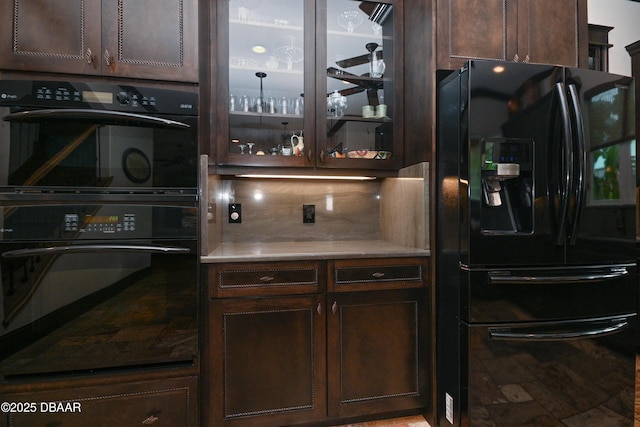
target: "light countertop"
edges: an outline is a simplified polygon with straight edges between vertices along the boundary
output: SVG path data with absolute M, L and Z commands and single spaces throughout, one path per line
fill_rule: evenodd
M 247 243 L 223 243 L 208 254 L 201 257 L 201 263 L 244 262 L 276 261 L 293 260 L 321 260 L 341 258 L 364 258 L 397 257 L 429 256 L 431 251 L 422 249 L 404 246 L 381 240 L 348 240 L 344 241 L 315 241 L 293 242 Z

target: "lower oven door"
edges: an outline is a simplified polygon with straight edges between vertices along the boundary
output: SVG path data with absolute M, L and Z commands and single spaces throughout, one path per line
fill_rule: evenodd
M 2 298 L 0 306 L 0 377 L 7 381 L 38 377 L 88 373 L 154 366 L 192 365 L 198 353 L 197 310 L 197 241 L 193 239 L 151 240 L 138 239 L 129 241 L 79 240 L 68 242 L 0 242 L 0 259 Z
M 468 406 L 463 403 L 462 425 L 507 427 L 571 425 L 626 426 L 632 427 L 634 422 L 635 347 L 635 334 L 636 315 L 575 321 L 557 322 L 542 322 L 526 324 L 464 325 L 463 331 L 468 339 L 468 367 L 461 372 L 468 375 L 461 396 L 468 399 Z

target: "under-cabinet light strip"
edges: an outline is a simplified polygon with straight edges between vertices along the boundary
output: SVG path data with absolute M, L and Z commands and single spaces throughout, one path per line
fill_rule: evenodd
M 287 179 L 308 179 L 331 180 L 357 180 L 361 181 L 366 180 L 375 180 L 376 178 L 372 176 L 343 176 L 325 175 L 327 176 L 319 175 L 280 175 L 272 174 L 274 175 L 266 174 L 240 174 L 235 177 L 246 178 L 264 178 Z

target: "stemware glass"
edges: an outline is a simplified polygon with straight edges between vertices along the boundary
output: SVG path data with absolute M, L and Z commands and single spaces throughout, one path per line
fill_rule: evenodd
M 337 19 L 338 23 L 340 27 L 346 29 L 350 33 L 354 32 L 355 28 L 359 27 L 363 21 L 363 13 L 357 10 L 346 10 L 339 15 Z
M 285 43 L 281 46 L 275 49 L 274 53 L 277 58 L 281 61 L 287 63 L 287 70 L 293 70 L 293 65 L 303 60 L 304 58 L 304 53 L 302 48 L 296 45 L 296 36 L 285 36 Z

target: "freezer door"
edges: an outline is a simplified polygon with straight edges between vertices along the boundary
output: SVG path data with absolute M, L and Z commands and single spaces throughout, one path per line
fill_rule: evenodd
M 460 269 L 461 283 L 461 319 L 471 323 L 520 322 L 579 319 L 636 313 L 638 288 L 635 263 L 607 266 L 538 268 L 534 269 L 522 268 L 470 270 L 464 268 Z
M 559 323 L 544 323 L 507 326 L 503 325 L 463 326 L 463 334 L 468 344 L 468 366 L 464 367 L 468 381 L 463 387 L 462 403 L 468 399 L 468 406 L 461 409 L 458 425 L 503 427 L 569 425 L 634 426 L 635 348 L 634 344 L 635 315 Z

